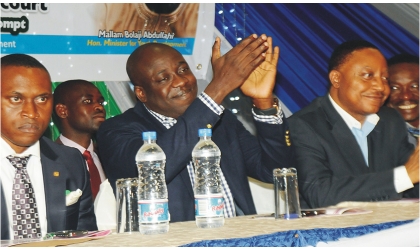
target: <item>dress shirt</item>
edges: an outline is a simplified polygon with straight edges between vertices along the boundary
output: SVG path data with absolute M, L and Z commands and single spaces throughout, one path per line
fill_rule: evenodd
M 415 146 L 417 146 L 419 136 L 418 134 L 419 128 L 417 128 L 406 122 L 406 124 L 408 132 L 408 138 L 409 142 Z
M 334 101 L 330 95 L 328 95 L 331 102 L 336 111 L 337 111 L 354 135 L 360 147 L 365 158 L 366 163 L 368 167 L 368 159 L 367 136 L 374 128 L 379 121 L 380 117 L 376 114 L 371 114 L 367 116 L 364 124 L 363 125 L 354 118 L 343 109 Z M 410 188 L 414 187 L 404 165 L 394 168 L 394 186 L 398 194 Z
M 329 96 L 330 100 L 333 106 L 343 119 L 353 134 L 360 147 L 365 159 L 366 165 L 369 166 L 368 155 L 368 150 L 367 137 L 374 128 L 378 122 L 380 118 L 377 114 L 371 114 L 367 116 L 365 122 L 362 124 L 349 114 L 343 109 L 332 99 L 330 95 Z
M 116 229 L 116 200 L 109 182 L 107 180 L 98 156 L 93 150 L 93 143 L 92 139 L 91 142 L 87 149 L 86 149 L 80 145 L 60 134 L 60 139 L 63 144 L 64 145 L 78 149 L 82 154 L 87 150 L 89 151 L 92 157 L 100 175 L 101 183 L 99 191 L 95 199 L 94 204 L 94 210 L 96 217 L 97 222 L 98 230 Z M 89 170 L 88 164 L 86 162 L 87 169 Z
M 1 159 L 0 176 L 8 214 L 9 222 L 10 239 L 14 238 L 12 211 L 12 187 L 16 169 L 5 156 L 12 155 L 21 157 L 24 156 L 31 155 L 26 168 L 32 184 L 35 194 L 42 236 L 44 236 L 47 232 L 46 201 L 45 203 L 44 182 L 41 162 L 40 147 L 39 141 L 20 154 L 17 154 L 3 138 L 0 138 Z
M 224 107 L 221 105 L 219 105 L 210 97 L 203 91 L 198 97 L 204 104 L 216 114 L 220 116 L 224 112 Z M 254 119 L 257 121 L 263 122 L 271 124 L 281 124 L 283 116 L 282 111 L 280 106 L 276 115 L 256 115 L 253 111 Z M 177 123 L 177 120 L 171 117 L 167 117 L 148 109 L 146 105 L 144 105 L 146 109 L 149 112 L 168 129 Z M 236 206 L 235 202 L 227 195 L 226 204 L 232 204 L 228 206 L 224 217 L 234 216 L 236 214 L 243 215 L 242 210 Z M 187 166 L 187 168 L 192 185 L 194 185 L 194 171 L 193 164 L 191 161 Z M 222 185 L 224 193 L 231 193 L 228 184 L 224 178 L 222 178 Z
M 102 182 L 106 179 L 102 166 L 100 162 L 99 158 L 95 152 L 94 153 L 93 141 L 91 140 L 90 144 L 87 149 L 86 149 L 80 145 L 73 141 L 60 134 L 60 139 L 63 144 L 64 145 L 78 149 L 82 154 L 86 151 L 84 150 L 88 150 L 92 156 L 92 157 L 100 175 L 101 181 Z M 87 164 L 86 164 L 88 171 L 89 169 L 89 168 Z

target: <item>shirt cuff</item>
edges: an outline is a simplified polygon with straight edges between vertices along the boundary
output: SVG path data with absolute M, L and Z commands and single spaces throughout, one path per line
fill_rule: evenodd
M 277 114 L 271 115 L 258 115 L 253 111 L 255 110 L 251 109 L 252 111 L 253 116 L 256 122 L 257 121 L 262 122 L 270 124 L 282 124 L 283 122 L 283 113 L 281 108 L 281 104 L 279 102 L 278 107 L 278 109 Z
M 215 113 L 220 116 L 223 112 L 224 111 L 224 107 L 221 105 L 219 105 L 210 97 L 204 92 L 202 92 L 198 97 L 201 101 Z
M 414 186 L 411 181 L 406 170 L 405 166 L 400 166 L 395 168 L 394 169 L 394 185 L 397 193 L 400 193 L 406 190 L 414 187 Z

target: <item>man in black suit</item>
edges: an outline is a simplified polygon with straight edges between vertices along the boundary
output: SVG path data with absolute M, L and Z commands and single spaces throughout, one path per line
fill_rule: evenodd
M 306 202 L 311 207 L 322 207 L 336 204 L 343 201 L 374 201 L 398 199 L 402 197 L 418 197 L 419 168 L 418 147 L 413 151 L 414 147 L 408 141 L 404 121 L 396 110 L 382 106 L 390 92 L 388 84 L 388 72 L 386 60 L 379 50 L 373 45 L 365 41 L 350 41 L 342 44 L 335 49 L 329 61 L 329 71 L 330 89 L 328 95 L 315 99 L 311 104 L 293 115 L 289 119 L 292 140 L 295 146 L 299 186 L 303 206 Z
M 116 227 L 116 210 L 115 198 L 111 187 L 104 173 L 101 163 L 97 154 L 97 150 L 95 141 L 95 135 L 99 127 L 105 120 L 106 114 L 105 101 L 99 89 L 92 83 L 88 81 L 80 79 L 73 79 L 61 83 L 54 89 L 54 99 L 53 118 L 59 128 L 61 133 L 55 142 L 59 144 L 64 145 L 78 149 L 82 154 L 86 160 L 91 182 L 92 195 L 94 200 L 95 212 L 97 223 L 99 229 L 111 229 Z
M 153 130 L 157 132 L 157 142 L 166 154 L 166 166 L 165 175 L 168 188 L 169 211 L 171 215 L 171 222 L 191 220 L 195 220 L 193 189 L 189 174 L 193 174 L 191 163 L 191 153 L 198 140 L 198 129 L 212 126 L 213 132 L 212 138 L 221 150 L 221 168 L 232 196 L 227 193 L 225 200 L 233 201 L 225 207 L 225 216 L 231 216 L 256 213 L 247 177 L 247 175 L 265 182 L 273 182 L 273 168 L 290 167 L 292 158 L 287 123 L 272 96 L 275 81 L 276 69 L 279 53 L 279 47 L 272 48 L 271 37 L 251 35 L 223 56 L 220 56 L 220 41 L 218 37 L 213 47 L 212 63 L 214 75 L 212 80 L 203 92 L 197 98 L 197 82 L 183 56 L 173 48 L 162 44 L 148 44 L 140 46 L 130 56 L 127 62 L 127 70 L 139 102 L 123 114 L 106 120 L 98 130 L 97 139 L 100 157 L 106 174 L 115 188 L 115 180 L 119 178 L 138 177 L 138 171 L 135 162 L 136 153 L 143 143 L 141 132 Z M 259 137 L 252 136 L 229 110 L 225 110 L 220 105 L 226 95 L 238 87 L 251 98 L 255 106 L 253 112 Z
M 50 121 L 52 110 L 53 101 L 50 75 L 44 66 L 34 58 L 24 54 L 11 54 L 1 58 L 1 137 L 0 141 L 1 155 L 1 239 L 39 238 L 49 232 L 74 229 L 93 230 L 97 229 L 88 174 L 82 155 L 75 149 L 59 145 L 42 136 Z M 35 195 L 35 200 L 37 207 L 34 212 L 24 211 L 17 206 L 16 195 L 11 195 L 19 190 L 14 190 L 18 181 L 30 184 Z M 18 216 L 24 217 L 30 214 L 35 214 L 39 221 L 34 220 L 32 229 L 22 225 L 22 231 L 19 225 L 22 220 Z M 24 159 L 26 167 L 19 167 L 20 160 L 12 161 L 8 159 L 10 155 L 16 157 L 29 157 Z M 66 201 L 66 193 L 76 196 L 73 200 Z M 30 178 L 25 178 L 17 180 L 22 175 Z M 14 174 L 19 171 L 20 176 Z M 12 215 L 16 211 L 17 217 Z
M 418 143 L 419 133 L 419 58 L 420 57 L 408 54 L 401 54 L 394 56 L 388 60 L 389 78 L 389 83 L 391 91 L 390 95 L 387 101 L 387 106 L 396 109 L 401 115 L 406 122 L 409 142 L 415 145 Z

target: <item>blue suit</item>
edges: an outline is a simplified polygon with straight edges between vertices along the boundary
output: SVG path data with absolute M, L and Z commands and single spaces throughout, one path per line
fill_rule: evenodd
M 139 176 L 135 161 L 136 153 L 143 143 L 142 132 L 147 131 L 157 131 L 157 143 L 164 151 L 167 157 L 165 175 L 168 188 L 169 209 L 171 216 L 171 222 L 193 220 L 195 219 L 193 190 L 186 166 L 191 160 L 191 153 L 198 140 L 198 129 L 207 127 L 207 123 L 213 126 L 213 140 L 221 150 L 221 167 L 237 206 L 246 214 L 256 214 L 247 176 L 266 182 L 273 182 L 272 173 L 274 168 L 290 167 L 293 159 L 291 148 L 286 145 L 285 138 L 285 131 L 289 128 L 286 121 L 279 125 L 256 122 L 258 137 L 251 135 L 230 111 L 226 110 L 220 117 L 212 111 L 201 101 L 197 98 L 177 120 L 177 124 L 168 130 L 153 116 L 147 111 L 141 102 L 137 102 L 135 107 L 118 116 L 106 120 L 100 127 L 97 134 L 97 143 L 101 160 L 106 174 L 115 192 L 115 181 L 120 178 L 130 178 Z
M 50 232 L 75 229 L 97 230 L 96 220 L 91 193 L 89 174 L 86 168 L 86 164 L 84 159 L 78 150 L 57 144 L 42 136 L 40 140 L 41 161 L 44 180 L 44 188 L 46 203 L 47 222 L 48 220 L 47 231 Z M 4 201 L 3 189 L 1 189 L 1 239 L 9 239 L 9 227 L 6 204 Z M 78 189 L 82 190 L 83 194 L 75 204 L 66 207 L 65 197 L 66 190 L 74 191 Z

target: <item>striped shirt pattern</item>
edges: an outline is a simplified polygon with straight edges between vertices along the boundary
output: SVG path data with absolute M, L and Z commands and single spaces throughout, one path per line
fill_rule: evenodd
M 220 171 L 221 175 L 222 189 L 224 200 L 225 205 L 224 215 L 226 218 L 233 217 L 236 215 L 234 200 L 228 184 L 224 176 L 222 171 Z M 224 107 L 214 102 L 206 93 L 202 92 L 198 97 L 202 102 L 216 114 L 220 116 L 224 112 Z M 277 115 L 257 115 L 252 111 L 255 120 L 271 124 L 281 124 L 282 122 L 283 114 L 280 106 Z M 168 129 L 169 129 L 178 122 L 176 119 L 159 114 L 149 109 L 144 105 L 146 109 L 149 112 Z M 194 179 L 194 170 L 193 163 L 194 162 L 190 161 L 187 168 L 192 186 L 194 187 L 195 180 Z

